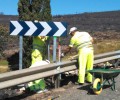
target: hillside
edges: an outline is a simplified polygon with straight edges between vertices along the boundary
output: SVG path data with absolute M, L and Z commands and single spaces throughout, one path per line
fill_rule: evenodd
M 89 13 L 76 14 L 70 15 L 59 15 L 53 16 L 53 21 L 64 21 L 68 23 L 68 28 L 72 27 L 73 26 L 77 26 L 80 30 L 93 31 L 100 31 L 113 30 L 120 31 L 120 11 L 108 11 L 110 12 L 105 12 Z M 17 20 L 18 18 L 18 16 L 8 15 L 0 15 L 0 24 L 9 24 L 9 21 L 12 20 Z
M 59 15 L 53 16 L 53 21 L 64 21 L 68 23 L 68 32 L 70 27 L 74 26 L 78 27 L 78 29 L 82 31 L 87 31 L 91 33 L 89 34 L 92 34 L 95 38 L 99 38 L 99 39 L 104 37 L 106 38 L 108 37 L 109 39 L 114 38 L 116 39 L 120 38 L 119 34 L 120 30 L 120 11 L 110 11 L 108 12 L 104 12 L 90 13 L 86 13 L 70 15 Z M 17 20 L 18 18 L 18 16 L 4 15 L 0 15 L 0 24 L 10 25 L 9 24 L 10 20 Z M 109 34 L 105 32 L 110 32 L 110 34 Z M 114 36 L 116 37 L 113 37 Z
M 0 24 L 8 25 L 11 20 L 18 20 L 18 17 L 13 15 L 0 15 Z
M 53 16 L 53 21 L 62 21 L 62 22 L 64 21 L 68 23 L 68 30 L 69 32 L 69 28 L 74 26 L 79 27 L 77 28 L 81 31 L 87 31 L 93 36 L 95 40 L 111 40 L 109 39 L 119 40 L 120 38 L 120 11 L 108 11 L 110 12 L 105 12 L 89 13 L 78 14 L 70 15 L 59 15 Z M 17 39 L 14 35 L 14 39 L 11 35 L 10 37 L 7 31 L 6 33 L 8 34 L 7 36 L 2 34 L 1 32 L 0 34 L 4 35 L 0 37 L 0 40 L 4 40 L 8 43 L 4 43 L 7 45 L 1 45 L 0 49 L 1 48 L 6 48 L 9 49 L 17 46 L 18 49 L 18 37 Z M 0 26 L 3 26 L 1 27 L 0 28 L 4 27 L 8 27 L 6 28 L 9 29 L 9 22 L 12 20 L 18 20 L 18 16 L 8 15 L 0 15 Z M 65 44 L 67 44 L 69 43 L 69 39 L 70 37 L 68 34 L 68 37 L 62 38 L 63 42 L 61 43 Z M 3 43 L 1 42 L 0 42 L 1 44 Z M 2 28 L 1 30 L 3 30 Z M 2 49 L 4 50 L 6 49 Z
M 57 15 L 59 16 L 54 16 L 53 20 L 58 21 L 64 21 L 68 22 L 69 26 L 69 27 L 76 26 L 81 30 L 93 31 L 93 32 L 97 31 L 101 31 L 112 30 L 120 31 L 120 11 L 112 11 L 110 12 L 105 12 L 89 13 L 78 14 L 72 15 L 67 15 L 63 16 Z
M 57 15 L 59 16 L 54 16 L 53 20 L 56 21 L 64 21 L 68 23 L 68 29 L 73 26 L 79 27 L 77 28 L 81 31 L 87 31 L 95 38 L 100 40 L 107 39 L 119 39 L 120 37 L 120 11 L 111 11 L 109 12 L 105 12 L 89 13 L 78 14 L 72 15 L 67 15 L 63 16 Z

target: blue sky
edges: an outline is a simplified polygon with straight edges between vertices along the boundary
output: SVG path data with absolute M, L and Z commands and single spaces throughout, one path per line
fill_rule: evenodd
M 51 11 L 52 15 L 59 15 L 74 14 L 78 13 L 91 12 L 98 12 L 109 11 L 120 10 L 120 0 L 51 0 Z M 0 12 L 2 12 L 6 15 L 15 15 L 19 14 L 17 12 L 17 4 L 19 0 L 0 0 Z

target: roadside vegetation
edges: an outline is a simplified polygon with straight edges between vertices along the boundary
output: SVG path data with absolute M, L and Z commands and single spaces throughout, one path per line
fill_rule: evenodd
M 120 50 L 120 40 L 106 40 L 102 41 L 98 41 L 95 45 L 94 43 L 94 50 L 95 54 L 105 53 L 108 52 Z
M 8 62 L 5 60 L 0 60 L 0 73 L 2 73 L 10 71 L 10 69 L 8 65 Z
M 94 44 L 94 54 L 96 55 L 97 54 L 109 52 L 113 51 L 120 50 L 120 41 L 118 40 L 105 40 L 103 41 L 99 41 Z M 8 61 L 5 59 L 1 60 L 0 61 L 0 73 L 3 72 L 9 71 L 10 69 L 8 66 Z M 62 61 L 65 60 L 69 60 L 67 59 L 71 56 L 73 56 L 77 54 L 77 52 L 73 51 L 68 54 L 63 58 L 62 57 Z M 52 60 L 52 57 L 51 58 Z

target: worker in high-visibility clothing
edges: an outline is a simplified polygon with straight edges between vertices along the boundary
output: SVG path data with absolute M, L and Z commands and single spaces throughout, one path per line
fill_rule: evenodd
M 39 37 L 34 37 L 33 40 L 33 44 L 32 57 L 32 64 L 33 64 L 38 61 L 41 61 L 45 59 L 45 56 L 47 51 L 46 46 L 47 48 L 46 40 L 47 42 L 48 38 L 47 36 L 37 36 Z
M 93 51 L 93 47 L 92 42 L 93 44 L 93 39 L 88 32 L 82 32 L 78 31 L 76 27 L 72 27 L 70 30 L 69 34 L 72 36 L 70 42 L 69 46 L 68 47 L 64 53 L 64 55 L 70 51 L 72 47 L 76 47 L 78 52 L 78 61 L 79 65 L 78 74 L 78 83 L 80 84 L 84 84 L 85 80 L 85 74 L 87 74 L 86 79 L 86 81 L 91 83 L 92 81 L 92 75 L 90 73 L 86 73 L 86 70 L 92 70 L 93 68 L 93 62 L 94 56 Z
M 36 67 L 36 63 L 37 64 L 41 65 L 41 63 L 37 63 L 44 60 L 45 60 L 45 55 L 47 51 L 47 47 L 46 49 L 47 45 L 46 42 L 48 39 L 48 37 L 46 36 L 35 36 L 37 37 L 33 37 L 33 48 L 31 57 L 32 59 L 32 63 L 30 67 L 30 68 L 35 67 Z M 30 82 L 28 83 L 28 87 L 29 87 L 31 91 L 35 91 L 44 90 L 46 86 L 44 79 L 38 79 L 40 80 L 36 80 L 32 82 Z

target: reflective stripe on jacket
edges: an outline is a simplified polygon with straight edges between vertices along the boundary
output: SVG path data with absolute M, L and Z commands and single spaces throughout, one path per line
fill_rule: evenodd
M 77 50 L 78 50 L 85 47 L 88 48 L 93 48 L 93 46 L 91 42 L 90 41 L 82 43 L 77 46 Z
M 70 41 L 70 45 L 68 46 L 77 48 L 77 50 L 78 50 L 85 47 L 90 48 L 88 47 L 92 48 L 92 41 L 91 43 L 92 38 L 89 34 L 88 32 L 81 32 L 77 31 L 77 33 L 76 31 L 73 37 L 72 37 Z

